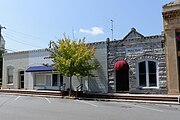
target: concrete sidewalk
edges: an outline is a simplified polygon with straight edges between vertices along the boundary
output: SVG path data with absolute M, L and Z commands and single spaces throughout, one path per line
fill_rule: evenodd
M 169 95 L 151 94 L 138 94 L 120 93 L 83 93 L 82 96 L 62 96 L 61 91 L 57 91 L 43 90 L 28 90 L 10 89 L 0 89 L 0 93 L 6 94 L 21 95 L 33 96 L 46 97 L 63 98 L 68 99 L 72 99 L 89 100 L 104 101 L 121 102 L 121 101 L 123 102 L 127 101 L 128 102 L 146 102 L 151 103 L 174 104 L 180 104 L 180 95 Z

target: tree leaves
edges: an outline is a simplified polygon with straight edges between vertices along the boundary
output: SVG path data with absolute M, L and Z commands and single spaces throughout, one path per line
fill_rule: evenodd
M 53 58 L 53 66 L 57 71 L 65 76 L 72 77 L 73 75 L 78 76 L 83 76 L 81 77 L 88 76 L 92 76 L 90 73 L 90 71 L 98 68 L 100 66 L 94 62 L 96 60 L 93 56 L 95 53 L 95 47 L 90 48 L 88 44 L 86 43 L 85 42 L 85 38 L 81 39 L 77 41 L 73 40 L 71 40 L 65 36 L 61 39 L 56 42 L 52 41 L 53 50 L 47 50 L 51 52 L 51 53 L 50 57 Z

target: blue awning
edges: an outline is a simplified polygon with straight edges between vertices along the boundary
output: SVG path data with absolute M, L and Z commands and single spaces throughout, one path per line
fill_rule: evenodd
M 27 72 L 38 72 L 49 71 L 53 71 L 55 69 L 51 66 L 33 66 L 29 67 L 26 71 Z

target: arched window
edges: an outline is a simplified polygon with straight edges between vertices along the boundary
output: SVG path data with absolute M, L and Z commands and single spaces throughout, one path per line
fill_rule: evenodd
M 10 67 L 7 67 L 7 82 L 8 84 L 12 84 L 13 82 L 13 77 L 14 69 L 11 65 Z
M 141 61 L 143 62 L 139 62 L 138 65 L 138 74 L 139 82 L 139 86 L 144 87 L 158 87 L 157 72 L 157 66 L 156 62 L 152 61 Z

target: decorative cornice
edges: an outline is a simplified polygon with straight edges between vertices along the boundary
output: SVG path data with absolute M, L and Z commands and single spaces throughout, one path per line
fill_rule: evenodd
M 161 56 L 154 54 L 148 54 L 144 53 L 144 55 L 138 55 L 134 60 L 138 62 L 143 59 L 150 59 L 158 61 L 161 60 L 162 56 Z
M 169 3 L 168 3 L 164 5 L 163 4 L 163 8 L 171 7 L 177 4 L 175 3 L 177 2 L 171 2 Z
M 166 11 L 162 13 L 164 19 L 175 18 L 180 16 L 180 9 L 178 9 L 176 10 Z

